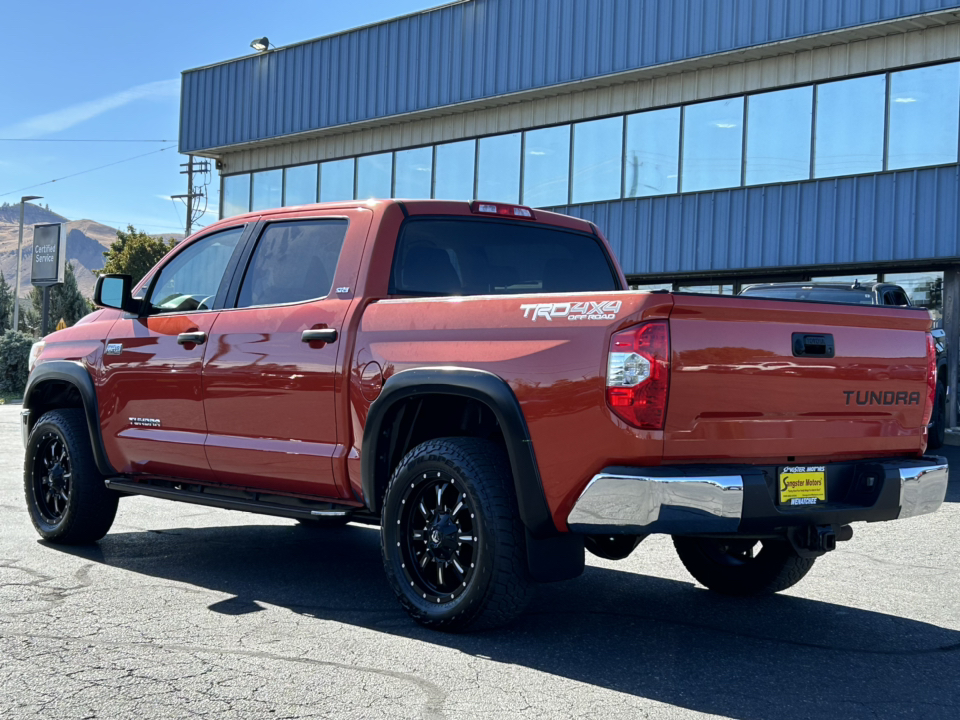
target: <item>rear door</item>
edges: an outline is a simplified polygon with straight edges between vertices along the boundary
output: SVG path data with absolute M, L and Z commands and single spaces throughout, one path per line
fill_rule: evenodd
M 203 368 L 204 407 L 208 426 L 207 456 L 217 479 L 225 483 L 268 490 L 338 498 L 341 494 L 334 477 L 333 458 L 345 453 L 336 418 L 336 403 L 343 386 L 343 323 L 351 304 L 370 217 L 369 210 L 352 208 L 327 215 L 280 220 L 264 224 L 254 245 L 237 271 L 234 308 L 223 310 L 213 327 Z
M 206 430 L 201 391 L 201 363 L 217 313 L 217 303 L 226 297 L 226 277 L 239 255 L 244 226 L 219 231 L 192 241 L 160 267 L 148 289 L 144 312 L 139 318 L 128 314 L 114 324 L 107 338 L 99 389 L 99 406 L 106 450 L 112 465 L 122 473 L 145 473 L 203 480 L 211 476 L 204 449 Z

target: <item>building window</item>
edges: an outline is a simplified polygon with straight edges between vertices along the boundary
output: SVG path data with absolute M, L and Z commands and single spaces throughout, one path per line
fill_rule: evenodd
M 363 200 L 371 198 L 392 198 L 393 153 L 388 152 L 360 157 L 357 161 L 357 198 Z
M 892 73 L 890 77 L 888 166 L 890 170 L 958 162 L 958 124 L 960 120 L 960 62 Z
M 741 182 L 743 142 L 743 118 L 744 98 L 740 97 L 691 105 L 685 108 L 683 127 L 682 192 L 691 192 L 740 186 Z
M 291 206 L 315 203 L 318 197 L 318 164 L 313 164 L 287 168 L 284 172 L 284 183 L 283 206 Z
M 940 321 L 942 317 L 943 301 L 943 272 L 914 272 L 910 273 L 884 273 L 884 282 L 900 286 L 906 293 L 912 305 L 929 309 L 935 321 Z
M 354 200 L 354 184 L 355 162 L 353 158 L 348 159 L 331 161 L 321 163 L 320 178 L 320 202 Z
M 282 170 L 278 169 L 252 173 L 252 196 L 251 211 L 282 207 L 282 185 L 283 177 Z
M 223 177 L 223 186 L 221 202 L 221 217 L 229 217 L 250 211 L 250 194 L 251 180 L 249 172 L 244 174 L 227 176 Z
M 750 185 L 806 180 L 810 177 L 811 143 L 813 112 L 813 87 L 804 87 L 760 94 L 749 96 L 747 107 L 747 138 L 745 184 Z
M 623 156 L 623 116 L 578 123 L 573 126 L 573 152 L 572 203 L 585 203 L 616 199 L 621 196 L 621 187 Z
M 817 87 L 814 176 L 818 178 L 876 172 L 883 170 L 886 79 L 885 74 L 822 84 Z
M 467 201 L 474 199 L 474 183 L 476 156 L 476 140 L 471 140 L 436 145 L 436 160 L 434 190 L 434 197 L 439 199 Z
M 414 199 L 431 198 L 433 163 L 433 150 L 430 146 L 411 150 L 399 151 L 395 153 L 395 185 L 393 196 Z
M 524 145 L 523 190 L 521 201 L 524 205 L 536 207 L 560 206 L 568 203 L 568 195 L 570 168 L 570 126 L 561 126 L 525 132 Z
M 626 176 L 625 197 L 642 197 L 676 193 L 678 189 L 680 126 L 681 111 L 678 107 L 629 115 L 626 119 Z
M 477 199 L 509 203 L 519 203 L 521 152 L 521 133 L 515 133 L 506 135 L 487 137 L 479 140 L 477 179 Z

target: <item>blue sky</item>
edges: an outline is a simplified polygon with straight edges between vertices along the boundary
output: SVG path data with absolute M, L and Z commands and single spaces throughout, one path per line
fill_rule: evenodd
M 173 149 L 153 152 L 177 143 L 180 74 L 183 70 L 253 53 L 249 41 L 266 34 L 274 45 L 281 46 L 438 5 L 428 0 L 366 0 L 362 2 L 336 2 L 329 0 L 220 1 L 170 0 L 164 4 L 110 0 L 57 0 L 33 3 L 8 3 L 4 10 L 5 39 L 2 113 L 0 117 L 0 202 L 17 203 L 21 195 L 43 195 L 41 202 L 71 219 L 87 218 L 115 226 L 130 224 L 153 233 L 182 231 L 185 208 L 168 197 L 187 191 L 179 164 L 187 160 Z M 155 154 L 32 189 L 23 188 L 149 152 Z M 101 139 L 168 140 L 164 143 L 60 143 L 61 139 Z M 210 212 L 201 224 L 215 219 L 218 181 L 214 172 Z M 32 142 L 10 142 L 10 138 L 31 138 Z

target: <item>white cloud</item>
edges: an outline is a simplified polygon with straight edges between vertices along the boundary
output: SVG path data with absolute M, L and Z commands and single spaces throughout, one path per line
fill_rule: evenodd
M 911 97 L 900 97 L 902 98 L 897 98 L 896 97 L 895 102 L 900 103 L 912 103 L 916 102 L 916 99 Z
M 171 97 L 179 97 L 180 80 L 166 80 L 139 85 L 117 93 L 97 99 L 80 103 L 55 111 L 33 117 L 0 129 L 0 135 L 5 137 L 32 138 L 62 131 L 107 112 L 141 99 Z
M 729 129 L 737 127 L 737 124 L 729 123 L 714 123 L 716 127 L 723 129 Z

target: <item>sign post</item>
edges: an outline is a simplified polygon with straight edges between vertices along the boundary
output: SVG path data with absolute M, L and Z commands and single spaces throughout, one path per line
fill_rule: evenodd
M 42 288 L 43 296 L 41 326 L 41 338 L 47 334 L 49 325 L 49 299 L 51 287 L 63 284 L 65 277 L 66 251 L 66 225 L 61 223 L 54 224 L 42 224 L 34 226 L 34 236 L 31 279 L 32 285 Z

